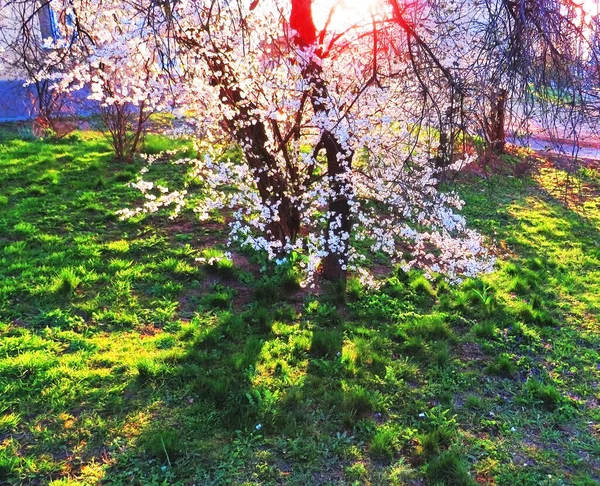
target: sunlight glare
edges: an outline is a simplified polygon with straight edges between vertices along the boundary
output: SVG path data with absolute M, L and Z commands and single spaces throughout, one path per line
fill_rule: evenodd
M 600 12 L 600 0 L 582 0 L 581 4 L 587 15 L 589 15 L 594 16 L 599 14 Z M 578 0 L 575 3 L 579 4 Z
M 339 32 L 356 26 L 360 26 L 371 22 L 371 15 L 381 4 L 383 0 L 315 0 L 313 4 L 313 16 L 316 27 L 320 30 L 324 28 L 328 18 L 331 13 L 331 19 L 329 25 L 329 30 Z

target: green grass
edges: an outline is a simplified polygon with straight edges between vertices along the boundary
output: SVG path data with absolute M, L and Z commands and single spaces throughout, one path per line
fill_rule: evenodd
M 58 142 L 22 141 L 4 130 L 0 138 L 0 484 L 134 484 L 147 485 L 224 484 L 510 484 L 522 485 L 598 484 L 600 445 L 598 425 L 600 278 L 600 205 L 594 199 L 577 208 L 556 198 L 546 185 L 554 175 L 542 173 L 536 180 L 493 176 L 460 184 L 470 223 L 495 241 L 500 260 L 495 273 L 454 286 L 426 278 L 418 272 L 390 271 L 379 291 L 370 290 L 351 277 L 346 294 L 333 287 L 318 297 L 298 288 L 300 275 L 293 263 L 260 271 L 261 257 L 234 250 L 231 258 L 223 254 L 224 226 L 201 224 L 187 211 L 172 221 L 159 215 L 139 217 L 133 222 L 120 222 L 115 212 L 140 203 L 139 195 L 126 184 L 136 178 L 137 165 L 123 167 L 113 162 L 106 140 L 87 132 Z M 150 175 L 171 187 L 186 181 L 186 174 L 157 161 Z M 153 135 L 146 142 L 153 154 L 176 143 Z M 586 183 L 598 183 L 585 171 Z

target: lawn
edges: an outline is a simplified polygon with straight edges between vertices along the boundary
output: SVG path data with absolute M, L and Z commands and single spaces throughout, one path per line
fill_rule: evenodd
M 376 254 L 368 263 L 379 275 L 380 289 L 368 289 L 352 278 L 345 293 L 324 286 L 318 296 L 298 286 L 300 276 L 293 266 L 271 267 L 257 254 L 235 249 L 225 257 L 226 228 L 221 217 L 202 224 L 186 209 L 173 221 L 159 214 L 121 222 L 116 211 L 141 203 L 139 193 L 126 184 L 135 180 L 140 164 L 120 165 L 113 162 L 108 143 L 96 133 L 84 132 L 59 141 L 20 140 L 13 132 L 3 131 L 0 142 L 0 484 L 105 485 L 314 484 L 599 485 L 600 476 L 600 171 L 591 166 L 568 179 L 577 192 L 563 193 L 565 174 L 550 163 L 534 159 L 532 175 L 514 177 L 524 160 L 507 157 L 499 174 L 482 177 L 469 173 L 457 186 L 467 204 L 464 212 L 473 226 L 489 237 L 499 255 L 495 273 L 454 285 L 390 267 Z M 152 176 L 170 186 L 188 180 L 182 168 L 157 161 Z M 144 149 L 151 153 L 186 143 L 150 136 Z

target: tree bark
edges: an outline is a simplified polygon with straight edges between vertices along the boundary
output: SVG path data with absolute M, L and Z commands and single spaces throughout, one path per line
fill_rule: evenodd
M 508 93 L 506 89 L 500 89 L 492 98 L 491 107 L 491 111 L 488 137 L 491 151 L 497 154 L 501 154 L 505 152 L 506 136 L 505 128 L 506 110 L 506 105 Z
M 440 171 L 439 177 L 444 180 L 446 169 L 452 160 L 453 152 L 453 142 L 454 142 L 452 134 L 454 118 L 454 108 L 452 104 L 441 116 L 440 125 L 439 143 L 435 160 L 435 168 Z
M 281 242 L 282 248 L 289 242 L 294 242 L 300 230 L 301 220 L 299 209 L 291 202 L 289 195 L 290 188 L 288 182 L 278 166 L 276 156 L 267 149 L 268 137 L 266 127 L 261 120 L 252 115 L 255 107 L 242 93 L 233 74 L 227 71 L 226 62 L 217 55 L 205 58 L 213 74 L 213 83 L 220 88 L 220 98 L 235 108 L 236 115 L 231 119 L 225 119 L 224 124 L 230 134 L 241 144 L 247 161 L 257 181 L 257 188 L 263 204 L 268 207 L 278 207 L 278 221 L 271 222 L 267 228 L 267 232 L 270 237 Z
M 327 164 L 327 176 L 330 192 L 328 202 L 328 219 L 326 231 L 326 248 L 327 254 L 322 263 L 322 275 L 325 279 L 345 286 L 347 278 L 347 272 L 349 237 L 352 229 L 352 224 L 348 197 L 350 181 L 346 178 L 350 171 L 353 155 L 330 130 L 324 128 L 319 145 L 325 149 Z M 312 46 L 316 47 L 314 56 L 318 56 L 317 33 L 312 17 L 312 9 L 311 0 L 292 0 L 292 9 L 290 17 L 290 26 L 297 32 L 294 41 L 298 46 L 304 48 Z M 315 114 L 329 115 L 329 111 L 326 101 L 329 97 L 328 88 L 323 76 L 322 66 L 316 57 L 306 62 L 303 68 L 303 77 L 310 82 L 310 90 L 309 97 Z
M 322 275 L 327 280 L 339 283 L 345 287 L 347 278 L 347 271 L 349 238 L 352 228 L 352 223 L 347 195 L 350 190 L 346 176 L 350 169 L 352 154 L 345 151 L 331 133 L 327 132 L 323 135 L 323 144 L 325 148 L 328 168 L 328 180 L 331 193 L 328 204 L 329 217 L 327 227 L 327 247 L 328 252 L 322 263 Z

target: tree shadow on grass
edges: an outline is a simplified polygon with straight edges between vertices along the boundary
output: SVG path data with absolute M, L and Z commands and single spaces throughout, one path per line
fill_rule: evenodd
M 250 331 L 251 322 L 230 313 L 223 313 L 217 317 L 207 317 L 182 328 L 176 337 L 165 333 L 124 342 L 119 354 L 94 354 L 93 346 L 113 346 L 106 341 L 78 339 L 75 333 L 47 329 L 48 342 L 37 342 L 53 348 L 62 338 L 67 346 L 61 353 L 51 356 L 34 353 L 3 367 L 3 403 L 16 413 L 26 418 L 27 424 L 4 437 L 11 443 L 12 454 L 25 460 L 14 470 L 22 479 L 10 474 L 5 479 L 10 483 L 25 480 L 32 484 L 45 484 L 53 478 L 84 477 L 95 472 L 107 484 L 160 484 L 171 477 L 174 467 L 180 478 L 193 478 L 195 474 L 217 474 L 224 451 L 218 449 L 235 438 L 235 431 L 246 431 L 258 424 L 269 394 L 254 385 L 255 368 L 264 343 L 270 339 L 269 322 L 258 323 L 264 327 Z M 24 388 L 31 397 L 27 404 L 21 402 Z M 129 350 L 138 356 L 127 356 L 127 362 L 119 364 Z M 76 366 L 61 376 L 61 367 Z M 119 339 L 118 332 L 107 340 Z M 4 379 L 16 381 L 11 387 Z M 164 352 L 149 352 L 150 347 Z M 108 469 L 102 462 L 114 465 Z M 46 396 L 42 402 L 35 397 Z M 184 467 L 191 462 L 191 470 Z
M 524 417 L 529 441 L 541 450 L 558 450 L 563 457 L 574 450 L 559 449 L 560 441 L 541 438 L 544 427 L 591 452 L 595 444 L 584 427 L 594 404 L 598 340 L 591 324 L 587 333 L 583 325 L 586 307 L 593 312 L 594 294 L 581 277 L 582 269 L 593 278 L 595 262 L 584 253 L 598 241 L 598 230 L 555 204 L 548 204 L 545 220 L 529 224 L 530 193 L 511 199 L 503 195 L 479 210 L 482 228 L 505 240 L 518 257 L 502 264 L 497 276 L 447 292 L 449 308 L 439 309 L 421 279 L 408 282 L 390 279 L 385 287 L 344 313 L 329 302 L 306 303 L 302 316 L 295 316 L 275 297 L 270 303 L 235 311 L 203 313 L 194 321 L 176 324 L 170 316 L 159 327 L 147 325 L 127 331 L 116 324 L 96 333 L 50 322 L 28 329 L 18 322 L 10 331 L 18 341 L 3 333 L 3 343 L 11 360 L 3 363 L 2 401 L 28 424 L 0 434 L 24 461 L 22 479 L 11 477 L 13 483 L 47 484 L 52 478 L 96 477 L 105 484 L 203 484 L 252 481 L 263 484 L 340 482 L 345 479 L 344 468 L 358 462 L 379 471 L 401 458 L 414 459 L 415 430 L 429 432 L 441 417 L 453 394 L 467 393 L 453 380 L 452 343 L 444 343 L 447 324 L 462 332 L 480 333 L 479 345 L 492 353 L 505 352 L 518 368 L 511 379 L 482 376 L 491 358 L 483 353 L 470 370 L 478 374 L 474 391 L 498 401 L 498 390 L 507 398 L 510 417 Z M 112 251 L 101 255 L 126 269 L 132 255 L 115 242 Z M 505 431 L 487 416 L 481 426 L 495 441 L 507 440 Z M 595 461 L 582 455 L 579 470 L 594 469 Z M 486 308 L 486 293 L 498 297 L 495 307 Z M 64 307 L 70 310 L 77 298 L 74 293 Z M 549 238 L 557 249 L 549 249 L 542 244 Z M 266 296 L 277 287 L 272 285 L 261 289 Z M 437 300 L 444 300 L 438 285 Z M 564 217 L 569 224 L 555 224 Z M 143 251 L 157 251 L 150 244 Z M 179 282 L 188 287 L 188 277 Z M 491 323 L 491 334 L 483 327 Z M 412 307 L 403 304 L 414 298 Z M 416 458 L 415 468 L 424 465 Z

